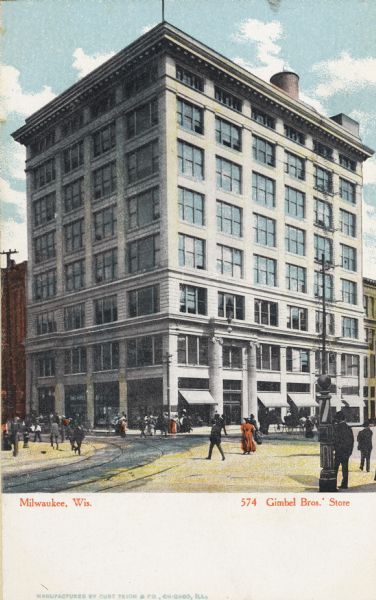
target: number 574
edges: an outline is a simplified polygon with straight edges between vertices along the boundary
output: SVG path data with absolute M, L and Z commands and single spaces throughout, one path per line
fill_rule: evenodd
M 252 506 L 256 506 L 257 504 L 257 502 L 255 498 L 248 497 L 246 498 L 242 498 L 241 501 L 241 506 L 243 507 Z

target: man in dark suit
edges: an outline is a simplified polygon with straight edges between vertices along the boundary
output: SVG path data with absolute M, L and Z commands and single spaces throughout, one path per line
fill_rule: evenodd
M 225 460 L 225 456 L 221 446 L 221 436 L 222 424 L 219 419 L 212 420 L 212 426 L 210 436 L 210 442 L 209 451 L 208 455 L 207 460 L 211 460 L 212 453 L 214 446 L 218 446 L 217 447 L 222 457 L 222 460 Z
M 348 469 L 349 459 L 353 451 L 354 439 L 352 428 L 347 425 L 343 411 L 339 411 L 336 415 L 336 422 L 334 432 L 334 441 L 335 459 L 334 466 L 337 475 L 340 464 L 342 468 L 342 481 L 339 487 L 342 489 L 348 489 Z
M 359 432 L 357 437 L 358 447 L 361 453 L 360 470 L 363 470 L 365 462 L 366 464 L 366 471 L 370 473 L 370 458 L 372 450 L 372 439 L 373 433 L 370 428 L 370 424 L 367 420 L 364 425 L 364 429 Z

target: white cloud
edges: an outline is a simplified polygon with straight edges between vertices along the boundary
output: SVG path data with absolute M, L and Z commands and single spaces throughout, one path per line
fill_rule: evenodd
M 4 145 L 2 154 L 4 154 L 4 165 L 7 161 L 10 176 L 15 179 L 24 181 L 26 178 L 25 167 L 26 153 L 26 148 L 22 145 L 16 142 L 10 137 L 6 149 Z
M 72 65 L 78 72 L 78 78 L 83 77 L 115 55 L 114 51 L 107 53 L 102 54 L 98 53 L 91 55 L 85 53 L 82 48 L 76 48 L 73 53 L 74 60 Z
M 27 230 L 26 223 L 19 223 L 13 220 L 10 220 L 6 222 L 2 221 L 1 236 L 1 250 L 12 249 L 16 249 L 19 253 L 12 256 L 16 261 L 18 263 L 28 259 L 27 244 Z
M 363 182 L 365 185 L 370 184 L 376 185 L 376 159 L 375 155 L 365 161 L 363 165 Z
M 376 246 L 376 207 L 375 207 L 363 202 L 363 275 L 369 278 L 376 279 L 376 254 L 375 250 Z
M 18 213 L 21 218 L 26 219 L 26 196 L 25 192 L 20 192 L 11 188 L 10 184 L 4 179 L 0 177 L 0 196 L 1 202 L 10 204 L 14 205 Z
M 349 93 L 359 90 L 367 86 L 376 86 L 376 58 L 371 57 L 361 58 L 353 58 L 348 52 L 344 52 L 337 58 L 325 61 L 313 65 L 312 70 L 317 73 L 322 80 L 316 88 L 316 94 L 321 97 L 327 98 L 339 92 L 345 91 Z
M 0 95 L 0 119 L 5 120 L 8 115 L 14 113 L 25 116 L 33 113 L 53 99 L 56 96 L 49 86 L 44 86 L 41 91 L 35 92 L 24 92 L 19 81 L 20 77 L 20 71 L 11 65 L 2 65 L 0 68 L 0 80 L 1 84 Z

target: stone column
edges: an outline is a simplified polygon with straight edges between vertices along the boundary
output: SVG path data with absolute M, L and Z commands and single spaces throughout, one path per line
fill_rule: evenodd
M 65 414 L 64 397 L 64 350 L 58 350 L 56 353 L 56 357 L 55 359 L 56 363 L 55 367 L 56 371 L 55 398 L 55 412 L 59 415 Z
M 86 407 L 87 419 L 90 424 L 94 426 L 94 394 L 93 371 L 93 346 L 87 346 L 87 365 L 86 388 Z
M 125 340 L 119 341 L 119 373 L 118 377 L 119 381 L 119 413 L 125 412 L 128 417 L 128 410 L 127 387 L 125 365 L 126 362 L 125 357 L 126 351 Z
M 216 403 L 211 412 L 217 410 L 219 414 L 223 414 L 223 391 L 222 368 L 222 347 L 223 339 L 213 336 L 209 338 L 209 390 Z
M 287 381 L 286 358 L 286 347 L 281 345 L 280 350 L 280 390 L 282 402 L 283 401 L 287 403 Z M 287 413 L 287 409 L 282 407 L 281 414 L 282 419 Z
M 247 369 L 248 375 L 247 379 L 248 389 L 248 399 L 247 416 L 253 414 L 258 421 L 258 413 L 257 390 L 257 382 L 256 359 L 256 342 L 249 342 L 247 357 Z
M 30 354 L 26 354 L 26 410 L 30 412 L 32 411 L 39 412 L 38 401 L 37 372 L 36 374 L 36 361 L 34 355 Z

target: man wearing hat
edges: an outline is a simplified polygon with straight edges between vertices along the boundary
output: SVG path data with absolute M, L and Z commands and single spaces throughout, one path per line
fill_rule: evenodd
M 345 415 L 343 411 L 339 411 L 335 416 L 336 423 L 334 431 L 334 443 L 335 457 L 334 466 L 337 475 L 340 464 L 342 468 L 342 481 L 339 487 L 342 489 L 348 489 L 348 471 L 349 459 L 352 453 L 354 444 L 354 438 L 352 429 L 346 424 Z

